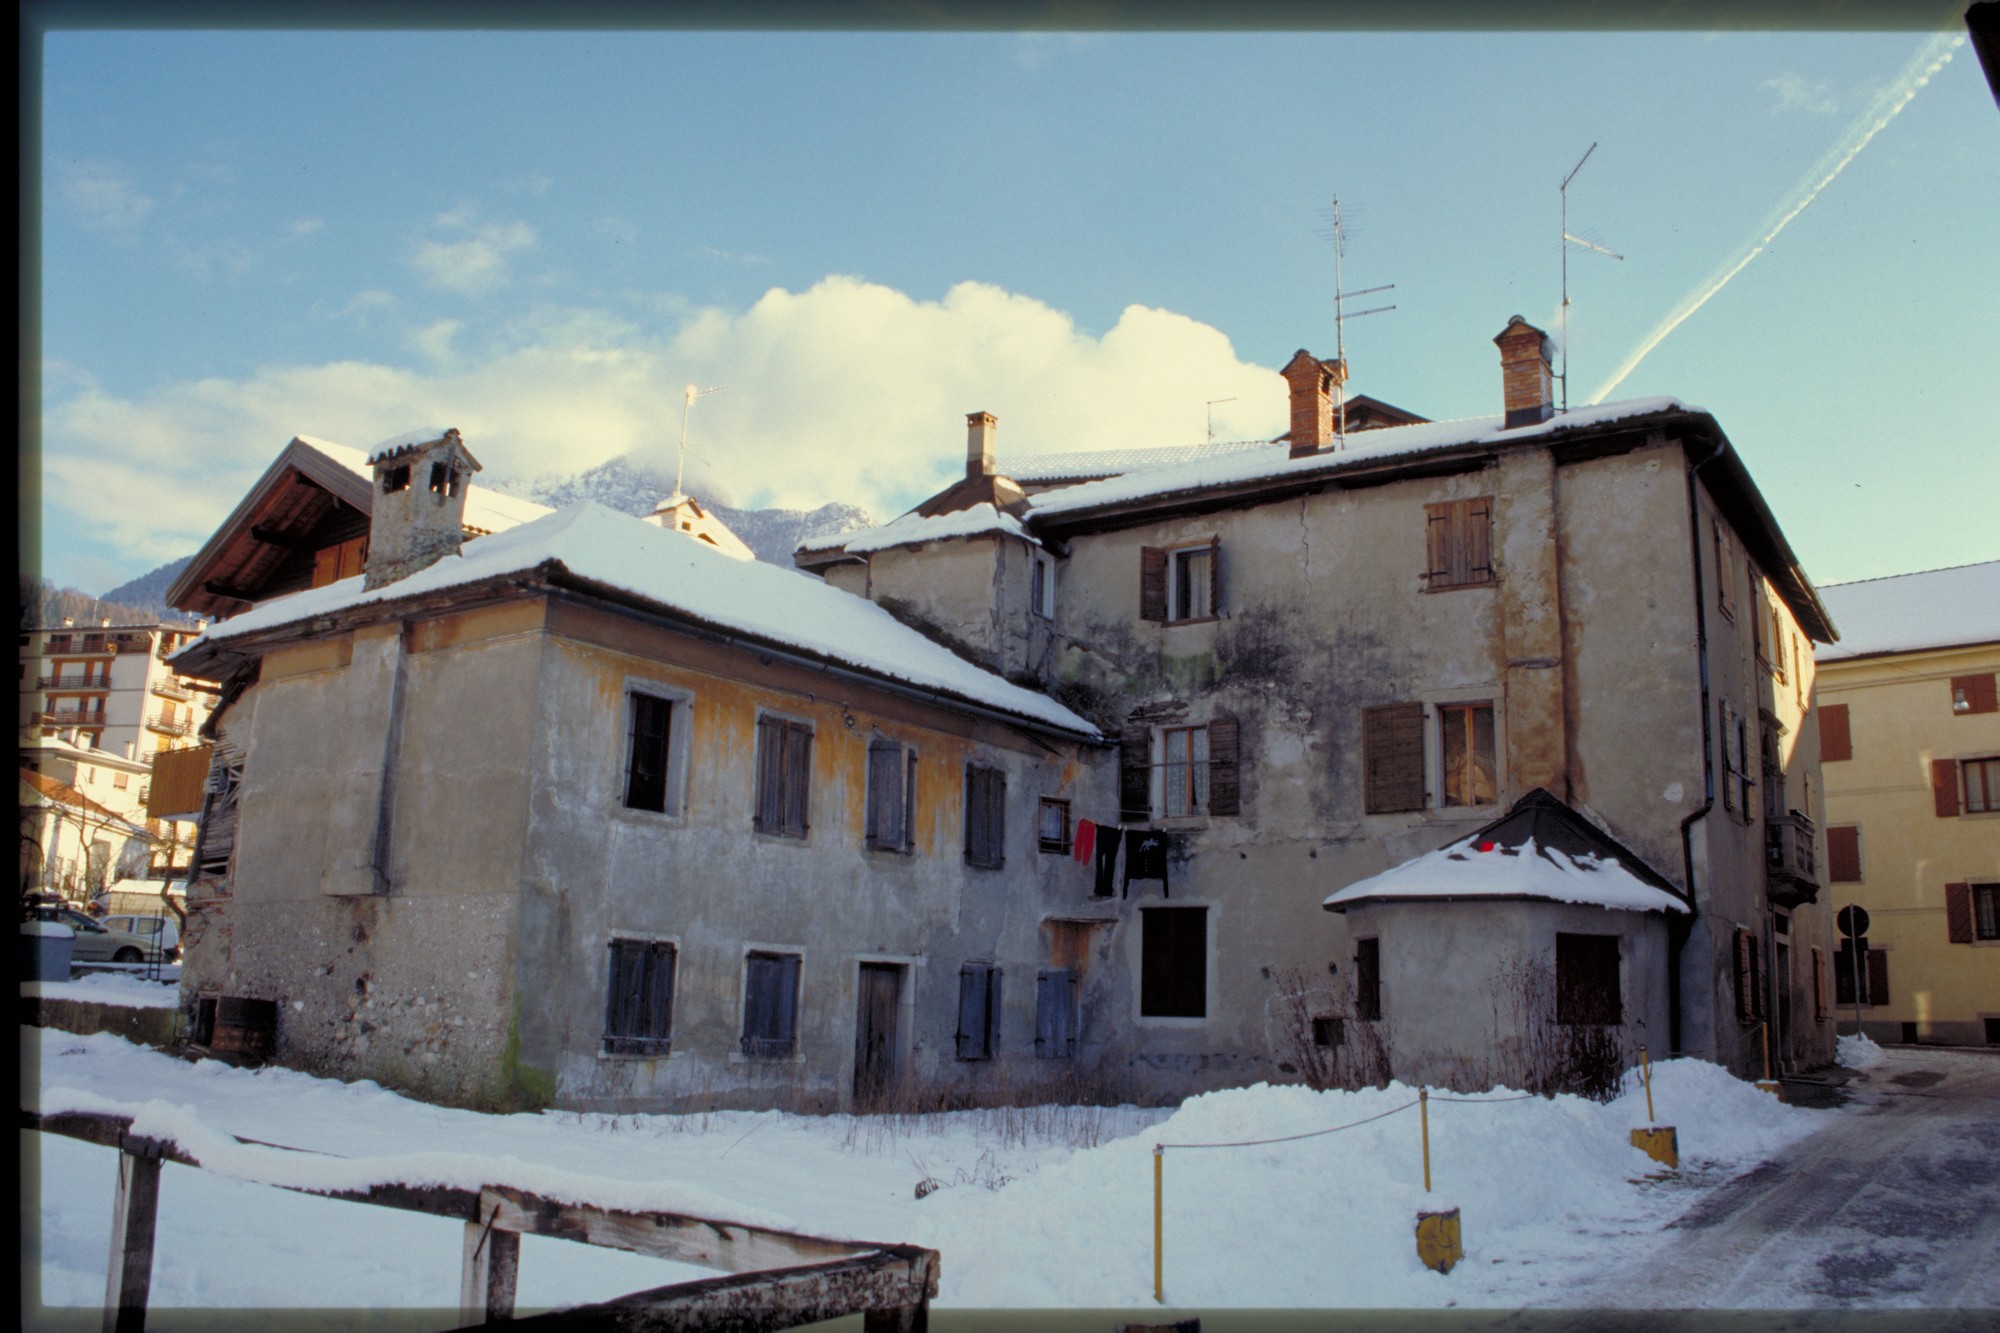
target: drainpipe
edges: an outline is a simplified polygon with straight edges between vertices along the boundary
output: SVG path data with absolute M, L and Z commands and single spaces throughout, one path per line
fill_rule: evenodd
M 1715 802 L 1708 637 L 1706 631 L 1706 603 L 1701 554 L 1702 548 L 1697 473 L 1722 455 L 1725 444 L 1718 438 L 1709 454 L 1687 470 L 1687 486 L 1699 680 L 1704 791 L 1704 803 L 1680 822 L 1687 913 L 1682 921 L 1668 921 L 1669 1048 L 1675 1055 L 1681 1054 L 1683 1033 L 1681 965 L 1683 950 L 1690 935 L 1696 912 L 1696 886 L 1692 844 L 1692 826 L 1709 815 Z

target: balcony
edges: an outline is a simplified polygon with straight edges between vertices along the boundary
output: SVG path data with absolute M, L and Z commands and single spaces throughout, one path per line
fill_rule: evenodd
M 1814 849 L 1816 829 L 1812 821 L 1802 813 L 1794 811 L 1786 815 L 1768 818 L 1765 822 L 1767 896 L 1775 906 L 1793 907 L 1816 901 L 1819 887 Z
M 75 689 L 107 690 L 110 686 L 107 679 L 93 677 L 85 673 L 68 672 L 38 677 L 34 687 L 43 690 L 60 689 L 64 690 Z
M 192 691 L 184 684 L 171 676 L 153 681 L 150 688 L 153 693 L 173 700 L 186 701 L 192 699 Z
M 195 729 L 195 723 L 190 720 L 180 719 L 170 719 L 156 715 L 147 719 L 146 726 L 150 729 L 169 736 L 180 737 L 189 735 Z
M 105 715 L 100 712 L 94 712 L 78 709 L 56 709 L 35 713 L 34 720 L 36 725 L 57 727 L 86 726 L 96 727 L 105 725 Z

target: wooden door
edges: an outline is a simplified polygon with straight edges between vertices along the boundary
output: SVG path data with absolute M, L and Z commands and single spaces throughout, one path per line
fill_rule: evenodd
M 895 964 L 861 963 L 858 977 L 854 1093 L 857 1110 L 880 1103 L 894 1087 L 897 1075 L 899 1011 L 904 967 Z

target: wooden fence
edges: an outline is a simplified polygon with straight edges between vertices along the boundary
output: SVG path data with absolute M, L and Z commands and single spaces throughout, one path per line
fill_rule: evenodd
M 650 1330 L 776 1330 L 861 1312 L 867 1333 L 923 1333 L 938 1280 L 939 1254 L 918 1246 L 838 1240 L 677 1213 L 628 1211 L 553 1200 L 507 1186 L 457 1187 L 378 1184 L 363 1190 L 329 1190 L 279 1184 L 302 1193 L 431 1214 L 464 1222 L 459 1327 L 506 1321 L 519 1328 Z M 130 1117 L 80 1112 L 45 1114 L 23 1108 L 21 1128 L 71 1137 L 120 1150 L 103 1328 L 109 1333 L 137 1333 L 145 1327 L 161 1169 L 166 1161 L 197 1167 L 201 1164 L 171 1140 L 134 1135 Z M 516 1319 L 513 1306 L 522 1235 L 549 1236 L 716 1269 L 731 1276 L 659 1287 L 609 1301 Z M 279 1147 L 239 1137 L 240 1143 Z

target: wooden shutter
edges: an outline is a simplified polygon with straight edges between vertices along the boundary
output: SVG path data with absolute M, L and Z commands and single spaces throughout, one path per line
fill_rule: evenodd
M 1168 617 L 1168 552 L 1163 548 L 1141 547 L 1140 616 L 1143 620 L 1164 622 Z
M 359 537 L 342 544 L 339 550 L 338 574 L 342 580 L 365 572 L 368 541 L 367 537 Z
M 313 572 L 311 578 L 311 587 L 316 588 L 328 585 L 338 579 L 340 548 L 336 546 L 328 546 L 315 552 Z
M 1754 973 L 1755 941 L 1750 932 L 1738 928 L 1734 933 L 1734 966 L 1736 1015 L 1739 1022 L 1749 1022 L 1754 1018 L 1756 1011 L 1756 990 Z
M 971 864 L 995 869 L 1004 863 L 1005 775 L 1001 771 L 967 766 L 965 785 L 965 857 Z
M 1364 808 L 1367 814 L 1419 811 L 1425 808 L 1423 705 L 1413 702 L 1370 707 L 1363 710 Z
M 897 742 L 876 738 L 870 742 L 868 754 L 867 787 L 866 843 L 870 848 L 902 850 L 906 844 L 903 826 L 903 802 L 906 780 L 902 758 L 904 748 Z
M 757 767 L 754 824 L 759 831 L 776 832 L 781 828 L 782 816 L 783 727 L 779 719 L 759 718 L 757 724 Z
M 1120 797 L 1121 819 L 1128 823 L 1145 823 L 1151 819 L 1151 748 L 1152 734 L 1150 728 L 1134 727 L 1122 732 L 1120 743 Z
M 1213 718 L 1207 725 L 1209 762 L 1209 814 L 1234 816 L 1240 814 L 1240 725 L 1236 717 L 1224 715 Z
M 664 941 L 614 940 L 610 942 L 610 961 L 604 1046 L 606 1053 L 656 1055 L 668 1053 L 671 1030 L 676 946 Z
M 1209 565 L 1208 614 L 1213 617 L 1221 616 L 1220 591 L 1220 548 L 1219 535 L 1211 537 L 1209 545 Z
M 1826 704 L 1818 710 L 1818 722 L 1822 762 L 1843 761 L 1853 758 L 1848 704 Z
M 800 962 L 798 955 L 751 953 L 747 960 L 744 1029 L 741 1046 L 746 1054 L 754 1056 L 779 1056 L 792 1054 L 795 1043 L 796 1011 Z
M 1859 851 L 1859 826 L 1831 826 L 1826 830 L 1829 882 L 1838 883 L 1859 882 L 1862 878 Z
M 1866 1001 L 1870 1006 L 1884 1006 L 1890 1003 L 1890 992 L 1886 951 L 1879 949 L 1869 949 L 1866 968 L 1868 989 Z
M 811 731 L 801 724 L 793 723 L 784 727 L 785 821 L 786 832 L 803 837 L 809 829 L 809 802 L 811 763 Z
M 1355 969 L 1355 1017 L 1364 1021 L 1379 1021 L 1382 1015 L 1382 1001 L 1379 938 L 1372 937 L 1356 940 Z
M 1975 939 L 1975 929 L 1972 896 L 1969 882 L 1955 882 L 1945 884 L 1945 911 L 1949 942 L 1955 943 L 1972 943 Z
M 957 1030 L 955 1036 L 957 1058 L 963 1060 L 988 1059 L 994 1054 L 995 1019 L 998 1007 L 998 968 L 988 964 L 967 964 L 961 970 Z
M 1075 1004 L 1076 978 L 1071 969 L 1048 969 L 1037 973 L 1036 1053 L 1039 1058 L 1063 1059 L 1073 1057 L 1076 1040 Z
M 1463 566 L 1463 582 L 1475 584 L 1492 582 L 1494 577 L 1491 554 L 1492 513 L 1493 503 L 1492 497 L 1482 497 L 1462 502 L 1463 515 L 1459 548 Z
M 1996 692 L 1996 677 L 1993 672 L 1952 678 L 1951 686 L 1954 703 L 1962 695 L 1967 703 L 1966 713 L 1991 713 L 2000 710 L 2000 692 Z
M 243 754 L 233 744 L 219 740 L 214 748 L 192 864 L 195 876 L 205 878 L 225 877 L 229 874 L 238 821 L 238 798 L 244 764 Z
M 1955 817 L 1959 815 L 1959 777 L 1957 761 L 1949 759 L 1937 759 L 1932 761 L 1931 772 L 1935 814 L 1939 817 Z
M 1426 506 L 1427 583 L 1433 587 L 1449 586 L 1454 562 L 1454 546 L 1451 504 L 1431 504 Z

